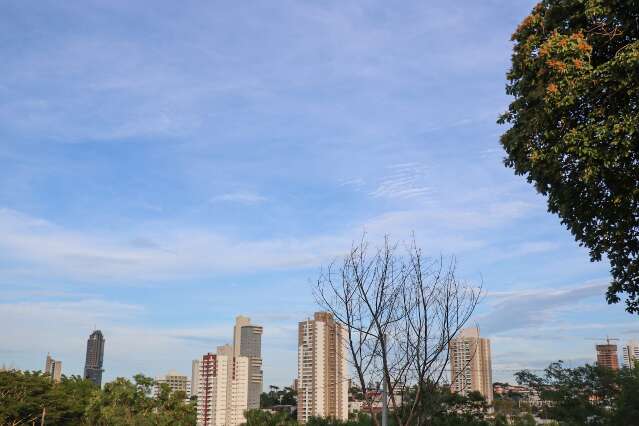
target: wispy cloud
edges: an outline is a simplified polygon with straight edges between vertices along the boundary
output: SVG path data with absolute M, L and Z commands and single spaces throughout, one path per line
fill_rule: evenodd
M 593 282 L 566 288 L 547 288 L 527 289 L 508 292 L 491 292 L 487 293 L 488 301 L 488 313 L 478 317 L 477 321 L 486 333 L 493 334 L 512 330 L 523 329 L 534 330 L 542 325 L 546 325 L 556 320 L 559 314 L 568 310 L 579 309 L 580 302 L 591 297 L 600 297 L 608 284 L 604 282 Z
M 375 198 L 384 198 L 407 199 L 423 198 L 429 195 L 433 191 L 425 184 L 426 178 L 426 170 L 424 166 L 417 163 L 404 163 L 389 166 L 390 174 L 385 177 L 378 186 L 370 195 Z
M 266 202 L 268 199 L 267 197 L 260 195 L 254 192 L 242 191 L 223 194 L 211 198 L 211 202 L 228 202 L 244 204 L 249 205 L 254 205 Z

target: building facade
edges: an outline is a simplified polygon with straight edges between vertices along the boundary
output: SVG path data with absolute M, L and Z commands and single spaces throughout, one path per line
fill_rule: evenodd
M 617 345 L 608 343 L 606 344 L 602 344 L 596 345 L 597 361 L 598 366 L 607 368 L 613 370 L 618 370 L 619 368 L 618 354 L 617 349 Z
M 189 382 L 188 377 L 179 373 L 175 371 L 170 371 L 165 375 L 161 377 L 156 378 L 156 382 L 155 393 L 157 397 L 161 389 L 161 385 L 166 384 L 170 388 L 172 392 L 183 391 L 188 398 L 190 385 Z
M 450 341 L 449 346 L 449 357 L 451 372 L 451 391 L 465 395 L 473 391 L 479 391 L 489 404 L 493 399 L 492 372 L 492 364 L 491 357 L 490 340 L 479 336 L 479 330 L 476 328 L 462 329 L 458 336 Z
M 627 345 L 622 348 L 623 356 L 623 362 L 625 367 L 631 368 L 635 368 L 635 363 L 639 361 L 639 342 L 635 340 L 629 340 Z
M 298 378 L 297 382 L 298 402 L 297 413 L 299 423 L 306 423 L 312 416 L 332 418 L 342 420 L 348 420 L 348 385 L 345 330 L 341 325 L 336 323 L 331 314 L 324 312 L 317 312 L 312 319 L 308 319 L 299 323 L 298 328 Z
M 262 389 L 262 372 L 261 343 L 262 327 L 250 324 L 250 318 L 239 316 L 235 321 L 233 345 L 226 345 L 218 347 L 215 354 L 209 353 L 203 356 L 199 363 L 197 395 L 197 426 L 238 426 L 245 422 L 245 412 L 250 409 L 259 409 L 259 400 Z
M 234 341 L 233 345 L 235 358 L 248 357 L 247 373 L 248 371 L 248 384 L 247 405 L 248 409 L 260 409 L 260 397 L 263 387 L 263 378 L 261 348 L 261 340 L 263 328 L 260 326 L 250 324 L 250 319 L 246 317 L 238 316 L 234 328 Z
M 103 364 L 105 340 L 101 330 L 95 330 L 89 337 L 87 344 L 86 356 L 84 372 L 84 378 L 90 380 L 99 387 L 101 387 L 103 368 Z
M 199 385 L 200 372 L 201 360 L 197 359 L 192 361 L 191 381 L 190 392 L 190 396 L 197 396 Z
M 54 383 L 58 383 L 61 381 L 62 369 L 62 362 L 54 359 L 48 353 L 47 355 L 45 364 L 45 368 L 44 372 L 49 375 L 51 379 Z

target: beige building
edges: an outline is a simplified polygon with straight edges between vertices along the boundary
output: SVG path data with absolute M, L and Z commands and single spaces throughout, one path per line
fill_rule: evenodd
M 314 313 L 314 318 L 299 323 L 298 330 L 298 378 L 297 382 L 298 402 L 297 410 L 299 423 L 306 423 L 310 417 L 328 417 L 341 420 L 348 420 L 348 386 L 345 331 L 343 327 L 335 322 L 331 314 L 323 312 Z
M 199 386 L 200 368 L 201 364 L 201 360 L 196 359 L 192 361 L 191 381 L 190 392 L 191 390 L 190 396 L 197 396 Z
M 155 393 L 156 397 L 159 394 L 161 385 L 164 384 L 168 385 L 172 392 L 181 391 L 185 392 L 185 393 L 188 398 L 189 388 L 189 381 L 187 376 L 179 373 L 175 371 L 171 371 L 164 376 L 156 378 L 156 384 Z
M 635 363 L 639 361 L 639 342 L 635 340 L 629 340 L 627 345 L 622 348 L 624 366 L 630 368 L 635 368 Z
M 475 328 L 462 329 L 457 338 L 450 341 L 449 346 L 449 351 L 451 374 L 451 390 L 465 395 L 472 391 L 479 391 L 490 404 L 493 399 L 492 374 L 492 368 L 490 344 L 490 340 L 479 336 L 479 330 Z
M 197 394 L 197 426 L 236 426 L 245 422 L 245 412 L 250 409 L 258 409 L 260 396 L 262 388 L 262 378 L 261 341 L 262 327 L 250 324 L 250 319 L 242 316 L 236 318 L 234 330 L 234 345 L 219 346 L 215 354 L 209 353 L 203 356 L 202 360 L 198 362 L 199 368 Z
M 62 362 L 55 360 L 48 354 L 47 354 L 44 373 L 49 375 L 54 383 L 58 383 L 61 381 L 62 369 Z

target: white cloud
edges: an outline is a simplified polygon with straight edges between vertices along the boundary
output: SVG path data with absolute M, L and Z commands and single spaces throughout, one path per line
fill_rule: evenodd
M 135 229 L 81 232 L 8 209 L 0 209 L 0 254 L 14 262 L 14 271 L 25 271 L 24 267 L 33 266 L 33 271 L 65 278 L 92 280 L 125 280 L 132 282 L 143 280 L 167 280 L 179 277 L 193 277 L 215 272 L 255 271 L 269 269 L 301 268 L 318 266 L 342 255 L 365 229 L 373 241 L 387 234 L 396 239 L 407 239 L 414 230 L 418 241 L 429 254 L 450 253 L 458 254 L 484 247 L 487 243 L 470 232 L 494 227 L 519 218 L 527 213 L 529 205 L 519 202 L 495 202 L 462 211 L 451 208 L 446 209 L 434 207 L 416 210 L 391 211 L 371 218 L 359 224 L 337 230 L 332 234 L 260 239 L 243 239 L 223 234 L 207 228 L 195 228 L 173 223 L 141 223 Z M 550 248 L 547 243 L 531 244 L 523 249 L 522 255 Z M 246 201 L 256 199 L 244 196 L 239 198 Z M 4 272 L 10 274 L 11 270 L 5 268 Z
M 376 189 L 369 194 L 375 198 L 406 199 L 425 198 L 431 193 L 431 189 L 425 185 L 426 172 L 424 167 L 417 163 L 405 163 L 389 166 L 391 173 L 383 179 Z
M 607 282 L 590 282 L 578 286 L 562 288 L 545 288 L 527 289 L 508 292 L 491 292 L 487 293 L 488 313 L 478 316 L 477 321 L 483 330 L 490 334 L 501 333 L 506 331 L 523 329 L 532 330 L 539 330 L 539 326 L 544 326 L 557 320 L 561 314 L 573 309 L 583 309 L 583 300 L 593 297 L 601 297 L 607 286 Z
M 219 195 L 212 198 L 211 199 L 212 202 L 231 202 L 249 205 L 253 205 L 262 203 L 267 201 L 268 199 L 263 196 L 253 192 L 241 191 L 237 192 L 229 193 Z

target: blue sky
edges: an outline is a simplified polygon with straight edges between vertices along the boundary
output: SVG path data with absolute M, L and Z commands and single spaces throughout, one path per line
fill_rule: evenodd
M 508 379 L 513 368 L 539 368 L 558 358 L 576 364 L 594 360 L 594 342 L 585 338 L 612 335 L 625 339 L 639 336 L 636 319 L 604 301 L 608 264 L 592 264 L 529 184 L 503 166 L 496 118 L 510 101 L 503 91 L 510 55 L 510 34 L 532 7 L 533 1 L 456 2 L 209 2 L 32 1 L 0 2 L 0 362 L 25 369 L 42 369 L 47 351 L 62 361 L 65 374 L 82 373 L 86 339 L 95 324 L 106 336 L 105 366 L 107 379 L 139 372 L 154 376 L 174 368 L 188 374 L 191 360 L 231 339 L 233 316 L 243 313 L 264 326 L 265 383 L 290 384 L 296 373 L 296 326 L 316 309 L 310 285 L 322 265 L 342 254 L 365 229 L 373 240 L 385 234 L 402 241 L 413 232 L 428 255 L 456 255 L 460 277 L 472 283 L 483 281 L 485 297 L 474 319 L 492 342 L 495 379 Z

